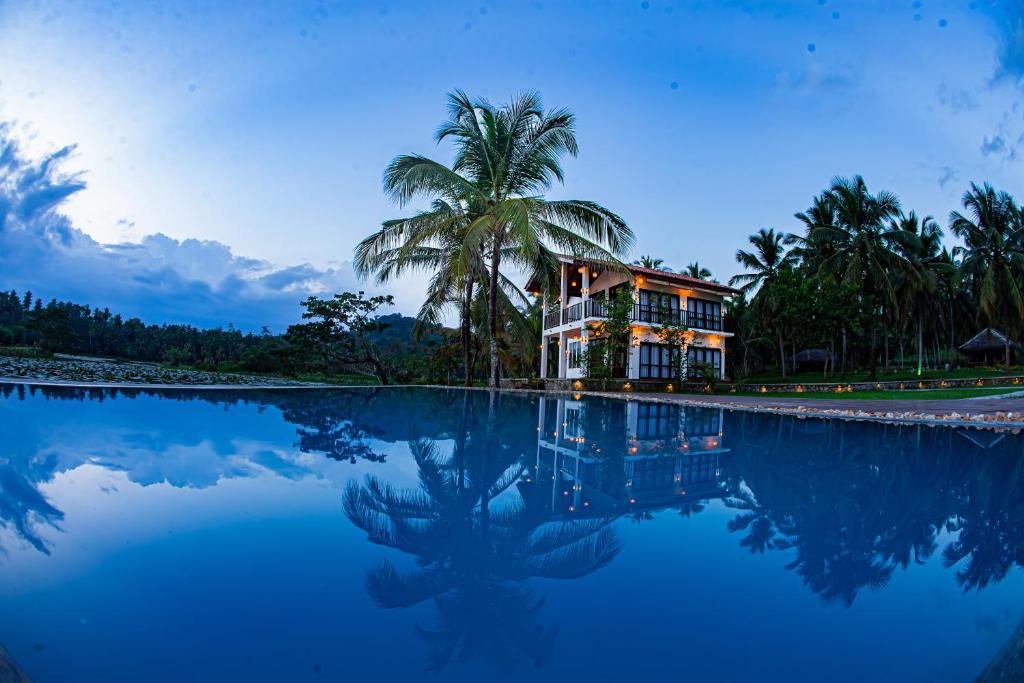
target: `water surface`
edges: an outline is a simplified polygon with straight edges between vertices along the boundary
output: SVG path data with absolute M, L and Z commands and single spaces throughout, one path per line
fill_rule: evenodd
M 0 386 L 0 640 L 36 683 L 79 681 L 601 680 L 832 681 L 971 681 L 992 661 L 1024 617 L 1024 436 L 991 432 L 815 420 L 634 402 L 431 389 L 370 389 L 315 391 L 92 391 Z

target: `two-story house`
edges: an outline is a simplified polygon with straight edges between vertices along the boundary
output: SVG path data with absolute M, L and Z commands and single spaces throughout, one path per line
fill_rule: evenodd
M 560 259 L 560 289 L 556 302 L 544 296 L 544 314 L 541 344 L 541 378 L 576 379 L 584 376 L 584 352 L 607 317 L 607 304 L 623 285 L 633 284 L 633 305 L 631 317 L 631 339 L 628 352 L 610 360 L 613 376 L 631 380 L 672 380 L 678 364 L 692 377 L 698 368 L 713 368 L 717 377 L 726 377 L 725 338 L 732 335 L 723 328 L 723 310 L 725 299 L 739 291 L 727 286 L 676 273 L 630 265 L 627 271 L 603 268 L 600 263 L 582 261 L 564 255 Z M 664 343 L 657 332 L 663 322 L 686 326 L 685 341 L 679 345 Z M 539 293 L 539 287 L 531 281 L 526 288 Z

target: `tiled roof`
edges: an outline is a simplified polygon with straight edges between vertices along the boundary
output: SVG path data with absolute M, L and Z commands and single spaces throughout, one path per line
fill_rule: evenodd
M 721 292 L 729 294 L 738 294 L 739 290 L 727 286 L 720 283 L 695 278 L 687 275 L 633 265 L 629 265 L 628 268 L 632 273 L 672 281 Z

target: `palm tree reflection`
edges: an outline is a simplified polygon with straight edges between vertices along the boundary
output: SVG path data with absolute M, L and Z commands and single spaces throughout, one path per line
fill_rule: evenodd
M 419 469 L 419 489 L 400 492 L 371 474 L 361 484 L 350 482 L 344 493 L 344 510 L 349 519 L 368 534 L 370 540 L 414 556 L 417 569 L 402 571 L 386 561 L 367 574 L 367 590 L 380 607 L 399 610 L 432 599 L 438 611 L 438 625 L 419 630 L 431 647 L 430 670 L 439 671 L 452 662 L 483 658 L 505 668 L 525 659 L 541 667 L 549 657 L 557 628 L 542 623 L 543 598 L 536 596 L 526 582 L 531 578 L 571 579 L 585 576 L 609 563 L 619 551 L 619 542 L 607 519 L 550 521 L 526 506 L 513 488 L 526 472 L 518 453 L 512 452 L 491 415 L 480 444 L 466 431 L 461 432 L 451 452 L 443 454 L 436 442 L 420 440 L 409 443 Z

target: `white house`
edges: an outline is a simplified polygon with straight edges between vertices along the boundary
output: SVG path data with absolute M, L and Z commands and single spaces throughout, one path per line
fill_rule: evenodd
M 605 305 L 620 287 L 632 281 L 634 288 L 631 341 L 627 358 L 612 359 L 613 376 L 633 380 L 671 380 L 674 375 L 675 360 L 680 359 L 691 376 L 697 366 L 712 366 L 719 377 L 725 377 L 725 338 L 733 335 L 724 329 L 723 307 L 726 297 L 737 294 L 737 290 L 721 284 L 674 273 L 636 266 L 628 266 L 628 272 L 604 269 L 601 264 L 562 256 L 560 260 L 560 291 L 558 299 L 552 303 L 544 296 L 544 314 L 541 344 L 541 378 L 575 379 L 583 376 L 583 350 L 600 333 L 601 321 L 607 317 Z M 685 325 L 688 329 L 681 347 L 663 343 L 658 335 L 660 323 L 669 321 Z M 539 292 L 539 286 L 532 281 L 526 287 Z M 557 357 L 557 365 L 550 359 Z

